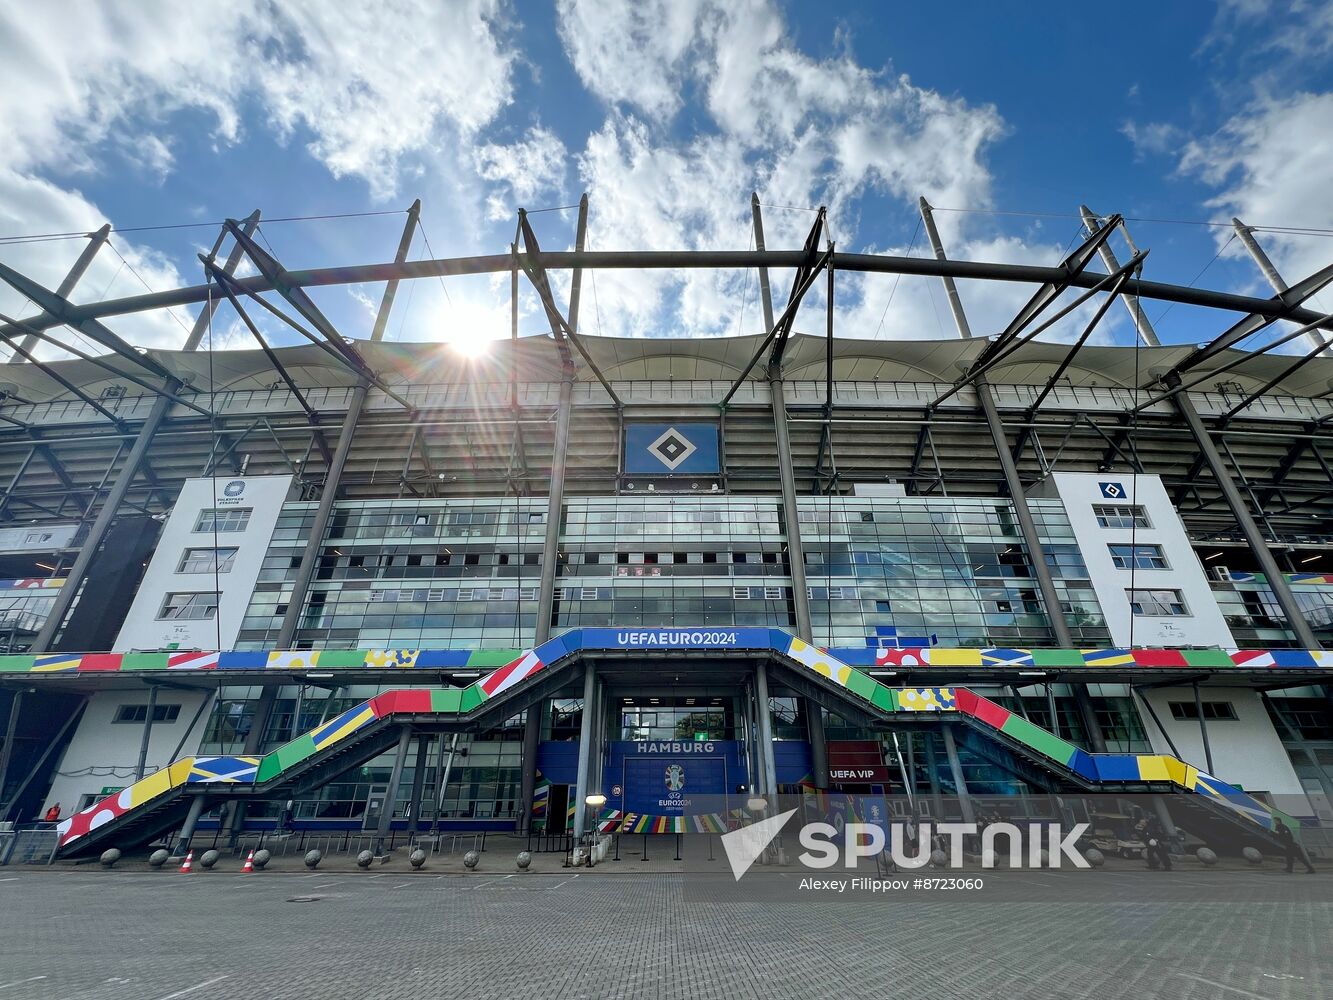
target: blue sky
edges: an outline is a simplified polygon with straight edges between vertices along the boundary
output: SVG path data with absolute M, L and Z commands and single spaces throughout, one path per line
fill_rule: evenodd
M 0 259 L 54 288 L 78 252 L 79 240 L 22 242 L 23 235 L 90 230 L 109 220 L 119 231 L 73 297 L 81 301 L 201 280 L 196 254 L 214 239 L 213 221 L 263 209 L 262 237 L 289 268 L 389 259 L 412 198 L 423 199 L 423 232 L 436 256 L 499 252 L 513 236 L 514 209 L 566 206 L 588 191 L 594 249 L 747 248 L 749 191 L 761 194 L 770 246 L 798 246 L 818 204 L 829 205 L 832 234 L 844 250 L 924 254 L 915 198 L 919 194 L 944 210 L 938 216 L 951 256 L 1053 264 L 1079 236 L 1078 204 L 1127 215 L 1137 244 L 1151 249 L 1147 277 L 1267 295 L 1271 292 L 1225 226 L 1234 213 L 1253 226 L 1333 230 L 1333 2 L 1126 3 L 1116 7 L 997 3 L 813 5 L 709 0 L 532 2 L 392 0 L 369 7 L 242 0 L 219 10 L 156 3 L 0 7 L 0 133 Z M 643 336 L 761 332 L 752 274 L 678 275 L 614 272 L 588 283 L 583 332 Z M 416 282 L 399 297 L 391 338 L 446 341 L 508 334 L 508 278 Z M 837 330 L 846 337 L 951 337 L 937 280 L 840 276 Z M 1258 235 L 1290 282 L 1333 261 L 1330 234 L 1274 231 Z M 346 335 L 367 336 L 379 287 L 320 289 L 315 298 Z M 1149 305 L 1163 342 L 1197 342 L 1218 334 L 1230 318 L 1190 308 Z M 1029 290 L 964 284 L 962 293 L 977 333 L 998 331 Z M 173 346 L 190 316 L 161 314 L 112 322 L 133 343 Z M 573 212 L 534 215 L 545 248 L 571 245 Z M 252 346 L 227 309 L 213 329 L 216 346 Z M 1129 318 L 1114 309 L 1099 342 L 1131 342 Z M 523 333 L 546 329 L 534 296 L 522 297 Z M 0 313 L 33 312 L 13 290 L 0 287 Z M 374 212 L 395 214 L 286 223 L 280 217 Z M 797 327 L 822 330 L 818 293 Z M 1055 340 L 1078 336 L 1077 318 L 1050 331 Z M 293 338 L 266 324 L 279 344 Z M 412 254 L 429 253 L 419 233 Z

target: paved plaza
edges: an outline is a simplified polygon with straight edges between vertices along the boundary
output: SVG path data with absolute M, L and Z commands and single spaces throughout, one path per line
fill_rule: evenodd
M 879 896 L 809 892 L 786 902 L 714 901 L 697 876 L 599 868 L 592 871 L 413 873 L 397 863 L 367 871 L 201 872 L 186 877 L 170 871 L 0 867 L 0 1000 L 177 1000 L 181 998 L 496 997 L 844 998 L 848 996 L 1154 998 L 1312 998 L 1328 996 L 1333 983 L 1327 875 L 1288 878 L 1277 872 L 1184 873 L 1185 884 L 1226 878 L 1228 900 L 1140 901 L 1137 888 L 1151 873 L 1096 873 L 1104 885 L 1118 878 L 1127 888 L 1110 901 L 1088 902 L 1075 873 L 1040 872 L 1043 896 L 1010 903 L 1003 894 Z M 1288 902 L 1244 902 L 1292 891 Z

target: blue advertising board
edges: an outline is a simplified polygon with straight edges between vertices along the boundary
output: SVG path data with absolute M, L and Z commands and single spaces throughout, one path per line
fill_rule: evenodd
M 583 628 L 581 636 L 581 646 L 585 649 L 766 649 L 775 646 L 784 650 L 791 637 L 779 631 L 775 638 L 771 629 L 755 627 L 666 627 L 662 628 Z
M 725 740 L 672 740 L 668 741 L 613 741 L 609 743 L 606 779 L 609 807 L 622 809 L 627 813 L 654 816 L 684 816 L 723 811 L 729 793 L 747 781 L 740 742 Z
M 703 475 L 716 474 L 720 472 L 718 426 L 712 423 L 628 423 L 625 428 L 625 448 L 623 469 L 626 473 L 642 475 Z

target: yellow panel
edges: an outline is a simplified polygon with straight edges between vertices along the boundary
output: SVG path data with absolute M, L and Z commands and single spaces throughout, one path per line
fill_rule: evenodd
M 1141 779 L 1147 781 L 1169 781 L 1173 779 L 1168 771 L 1167 758 L 1157 755 L 1141 755 L 1137 759 Z
M 934 648 L 929 650 L 929 661 L 931 666 L 982 666 L 981 650 L 974 648 L 970 649 L 962 648 L 957 649 L 949 648 Z

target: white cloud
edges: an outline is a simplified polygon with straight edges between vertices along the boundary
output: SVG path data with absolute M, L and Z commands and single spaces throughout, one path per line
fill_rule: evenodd
M 815 216 L 782 207 L 828 205 L 831 234 L 844 250 L 858 249 L 857 219 L 868 194 L 914 202 L 918 195 L 951 207 L 984 207 L 990 202 L 990 176 L 983 159 L 1005 129 L 994 107 L 973 105 L 915 85 L 907 77 L 863 68 L 845 54 L 819 61 L 794 48 L 776 5 L 764 2 L 724 3 L 706 0 L 671 6 L 669 16 L 650 5 L 564 0 L 560 5 L 561 35 L 572 64 L 587 87 L 613 107 L 577 158 L 581 175 L 590 193 L 590 236 L 597 249 L 745 248 L 750 242 L 750 191 L 758 191 L 765 206 L 766 241 L 770 247 L 800 246 Z M 616 272 L 598 276 L 608 332 L 649 335 L 755 332 L 763 326 L 752 275 L 719 273 Z M 710 119 L 684 136 L 672 116 L 696 92 Z M 941 226 L 954 253 L 965 254 L 962 216 L 940 216 Z M 773 273 L 774 297 L 785 298 L 791 275 Z M 852 305 L 866 288 L 861 281 L 846 282 Z M 670 16 L 660 33 L 645 37 L 646 26 Z M 740 315 L 748 286 L 749 303 L 743 325 Z M 817 308 L 822 293 L 808 300 Z
M 1248 225 L 1333 229 L 1333 107 L 1333 93 L 1314 94 L 1304 93 L 1281 99 L 1263 98 L 1225 123 L 1216 133 L 1187 143 L 1180 158 L 1180 169 L 1219 190 L 1207 203 L 1221 222 L 1238 215 Z M 1333 261 L 1329 238 L 1279 233 L 1259 233 L 1260 240 L 1290 284 Z M 1219 242 L 1228 239 L 1231 233 L 1219 230 Z
M 533 199 L 548 194 L 559 195 L 563 188 L 566 169 L 567 151 L 562 141 L 548 129 L 535 125 L 526 134 L 523 140 L 507 145 L 488 143 L 477 147 L 474 158 L 478 176 L 494 185 L 487 199 L 487 216 L 494 220 L 512 218 L 517 207 L 529 207 Z

